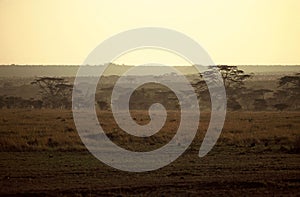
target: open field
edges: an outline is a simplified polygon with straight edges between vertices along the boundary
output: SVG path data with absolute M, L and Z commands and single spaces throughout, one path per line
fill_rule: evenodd
M 138 195 L 189 195 L 194 196 L 201 195 L 243 195 L 247 194 L 262 195 L 300 195 L 300 151 L 300 112 L 228 112 L 223 132 L 217 144 L 207 156 L 201 158 L 197 156 L 199 148 L 209 121 L 209 113 L 202 113 L 198 134 L 190 147 L 179 159 L 167 166 L 156 171 L 144 173 L 128 173 L 119 171 L 107 166 L 96 159 L 87 151 L 81 142 L 74 125 L 71 111 L 63 110 L 11 110 L 3 109 L 0 116 L 0 167 L 0 196 L 28 194 L 58 196 Z M 100 111 L 99 116 L 100 122 L 109 137 L 117 144 L 131 150 L 142 151 L 150 150 L 160 147 L 169 141 L 175 133 L 178 126 L 179 114 L 175 111 L 168 112 L 167 123 L 160 132 L 146 140 L 132 137 L 119 129 L 112 118 L 111 113 L 107 111 Z M 131 114 L 136 121 L 145 125 L 149 120 L 146 112 L 136 111 Z

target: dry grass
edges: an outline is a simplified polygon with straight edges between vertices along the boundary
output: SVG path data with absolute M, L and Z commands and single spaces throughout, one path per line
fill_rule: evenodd
M 0 121 L 0 151 L 34 151 L 49 150 L 72 151 L 81 151 L 85 149 L 76 131 L 71 111 L 63 110 L 1 110 Z M 249 150 L 270 151 L 282 151 L 299 152 L 300 136 L 299 132 L 300 124 L 299 120 L 300 116 L 300 112 L 228 112 L 223 131 L 217 145 L 220 146 L 232 146 Z M 176 132 L 179 124 L 180 114 L 175 111 L 169 111 L 168 114 L 167 122 L 160 132 L 146 139 L 131 136 L 121 130 L 116 124 L 110 112 L 106 111 L 97 112 L 101 119 L 100 123 L 111 139 L 117 144 L 131 150 L 142 151 L 151 150 L 160 147 L 169 141 Z M 202 113 L 199 127 L 199 131 L 192 145 L 192 149 L 198 149 L 206 131 L 210 116 L 210 113 Z M 134 111 L 132 114 L 133 118 L 140 124 L 145 124 L 149 122 L 149 118 L 147 112 L 141 111 Z
M 0 149 L 3 151 L 29 151 L 54 149 L 65 150 L 77 150 L 84 149 L 74 126 L 72 118 L 72 114 L 70 111 L 50 110 L 2 110 L 0 121 L 1 122 L 0 129 L 1 136 L 0 141 Z
M 300 112 L 286 112 L 279 113 L 271 112 L 234 112 L 227 114 L 225 126 L 217 145 L 209 154 L 201 158 L 197 154 L 210 118 L 209 113 L 202 114 L 198 133 L 190 149 L 169 165 L 156 171 L 140 173 L 123 172 L 110 167 L 101 162 L 86 151 L 75 129 L 71 111 L 49 110 L 2 110 L 0 118 L 0 155 L 1 159 L 0 184 L 0 196 L 32 195 L 37 196 L 132 196 L 148 195 L 153 196 L 171 195 L 180 196 L 211 196 L 228 194 L 230 196 L 238 196 L 249 194 L 260 196 L 265 195 L 299 195 L 299 166 L 300 156 L 291 153 L 299 153 L 300 140 L 299 133 L 299 122 Z M 168 142 L 175 133 L 178 126 L 179 114 L 175 112 L 169 112 L 167 123 L 162 130 L 148 139 L 143 139 L 131 137 L 117 127 L 110 113 L 101 111 L 99 115 L 103 121 L 101 123 L 110 138 L 116 143 L 126 148 L 142 151 L 157 148 Z M 145 111 L 135 111 L 131 114 L 139 123 L 145 124 L 150 120 Z
M 228 114 L 220 142 L 224 141 L 229 145 L 231 144 L 237 146 L 248 146 L 252 147 L 262 145 L 266 147 L 279 146 L 282 148 L 287 148 L 292 147 L 296 139 L 299 135 L 300 121 L 299 123 L 300 112 L 246 112 L 242 113 L 238 112 Z

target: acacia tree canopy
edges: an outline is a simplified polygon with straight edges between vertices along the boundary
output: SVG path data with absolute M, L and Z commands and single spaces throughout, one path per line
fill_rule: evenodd
M 40 77 L 36 79 L 30 83 L 36 85 L 40 88 L 40 93 L 44 102 L 47 107 L 56 108 L 63 107 L 67 108 L 70 107 L 72 89 L 72 85 L 66 80 L 64 78 L 52 77 Z
M 281 88 L 274 94 L 279 103 L 287 103 L 294 109 L 295 109 L 299 108 L 300 104 L 300 99 L 299 101 L 300 93 L 300 73 L 295 74 L 297 75 L 289 76 L 285 76 L 280 78 L 278 82 L 278 88 Z
M 207 85 L 205 84 L 209 83 L 213 86 L 215 84 L 219 84 L 219 80 L 216 75 L 216 71 L 218 71 L 221 75 L 223 79 L 224 86 L 226 90 L 227 93 L 228 107 L 234 109 L 232 110 L 240 109 L 241 107 L 238 101 L 242 91 L 244 91 L 244 81 L 252 76 L 249 74 L 245 74 L 244 70 L 240 70 L 237 66 L 217 65 L 215 66 L 210 66 L 208 70 L 203 73 L 206 77 L 206 82 L 204 79 L 202 74 L 200 74 L 200 80 L 199 80 L 195 83 L 193 85 L 201 97 L 202 92 L 207 92 Z M 231 103 L 234 104 L 233 107 L 231 107 Z

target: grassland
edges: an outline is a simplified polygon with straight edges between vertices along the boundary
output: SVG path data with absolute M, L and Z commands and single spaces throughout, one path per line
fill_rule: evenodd
M 198 133 L 189 149 L 177 160 L 166 167 L 153 172 L 141 173 L 128 173 L 119 171 L 105 165 L 96 159 L 86 150 L 77 133 L 74 125 L 71 111 L 63 110 L 9 110 L 3 109 L 0 116 L 0 192 L 0 196 L 11 195 L 67 196 L 132 195 L 189 195 L 193 196 L 204 195 L 243 195 L 247 194 L 260 195 L 295 195 L 300 194 L 300 151 L 300 112 L 232 112 L 228 113 L 223 131 L 217 144 L 207 156 L 200 159 L 197 155 L 211 115 L 206 112 L 202 113 Z M 161 131 L 146 140 L 130 136 L 119 129 L 108 111 L 98 112 L 100 123 L 109 137 L 117 144 L 131 150 L 144 151 L 157 148 L 168 142 L 176 132 L 180 116 L 176 111 L 169 111 L 166 124 Z M 135 120 L 141 124 L 146 124 L 149 120 L 147 113 L 142 111 L 135 111 L 131 114 Z
M 72 112 L 67 110 L 18 110 L 1 110 L 0 123 L 0 151 L 50 151 L 54 150 L 63 151 L 83 151 L 85 148 L 80 139 L 76 130 L 73 120 Z M 300 112 L 228 112 L 222 133 L 217 145 L 233 146 L 245 149 L 249 148 L 254 149 L 259 149 L 276 151 L 280 149 L 290 151 L 297 151 L 300 134 L 299 132 L 300 124 Z M 118 144 L 130 149 L 141 148 L 155 148 L 169 141 L 176 132 L 179 124 L 180 116 L 176 111 L 169 111 L 166 123 L 162 130 L 148 139 L 143 139 L 136 137 L 132 137 L 124 132 L 118 127 L 109 111 L 100 111 L 98 114 L 101 125 L 108 136 Z M 195 144 L 200 145 L 208 125 L 210 114 L 206 112 L 201 114 L 198 134 L 195 139 Z M 134 111 L 132 114 L 134 120 L 141 124 L 145 124 L 149 122 L 149 118 L 147 112 L 141 111 Z

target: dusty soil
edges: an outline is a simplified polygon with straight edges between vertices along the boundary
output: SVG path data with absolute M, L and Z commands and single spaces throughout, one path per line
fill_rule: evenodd
M 194 196 L 201 195 L 293 195 L 300 195 L 300 158 L 299 154 L 277 153 L 254 153 L 250 151 L 242 154 L 230 147 L 216 147 L 208 155 L 202 158 L 197 158 L 197 152 L 190 150 L 173 163 L 166 167 L 153 172 L 139 173 L 129 173 L 116 170 L 103 164 L 87 152 L 4 152 L 0 153 L 1 162 L 0 181 L 0 196 L 28 195 L 49 196 L 72 196 L 76 195 L 83 196 L 113 195 L 117 196 L 136 195 L 158 195 L 162 196 L 175 195 L 183 196 L 188 195 Z

